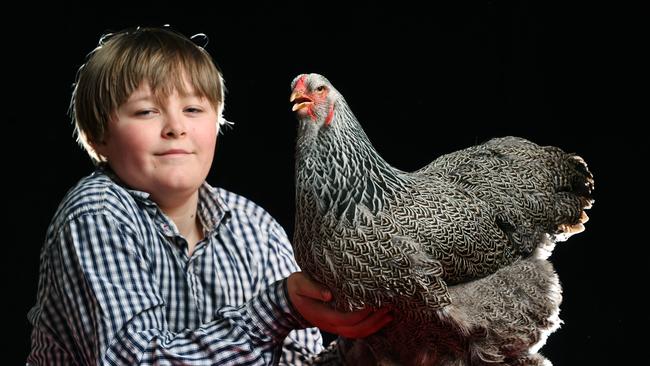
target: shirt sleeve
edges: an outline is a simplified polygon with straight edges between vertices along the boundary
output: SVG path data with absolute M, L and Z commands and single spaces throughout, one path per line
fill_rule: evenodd
M 300 270 L 294 258 L 292 246 L 283 228 L 273 219 L 269 227 L 268 239 L 269 253 L 265 269 L 265 280 L 268 286 L 279 279 L 288 277 L 290 274 Z M 288 365 L 297 366 L 310 364 L 310 360 L 323 349 L 321 332 L 317 328 L 313 328 L 299 329 L 295 330 L 289 333 L 284 342 L 284 347 L 282 356 L 280 361 L 280 365 Z M 298 317 L 302 317 L 295 311 Z
M 119 365 L 265 365 L 277 363 L 281 355 L 282 342 L 291 330 L 306 327 L 305 323 L 290 305 L 286 290 L 286 281 L 281 279 L 273 282 L 256 296 L 242 306 L 220 308 L 214 320 L 198 328 L 179 332 L 169 332 L 164 309 L 165 305 L 147 261 L 136 245 L 138 239 L 137 235 L 107 215 L 86 214 L 70 222 L 61 230 L 49 250 L 51 275 L 55 280 L 53 301 L 60 301 L 61 314 L 57 317 L 72 334 L 69 352 L 86 364 Z

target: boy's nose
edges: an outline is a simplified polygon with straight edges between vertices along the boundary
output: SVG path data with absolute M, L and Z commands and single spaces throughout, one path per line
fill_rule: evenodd
M 166 118 L 165 125 L 162 131 L 163 136 L 169 138 L 175 138 L 183 136 L 187 133 L 186 128 L 185 122 L 181 116 L 167 116 Z

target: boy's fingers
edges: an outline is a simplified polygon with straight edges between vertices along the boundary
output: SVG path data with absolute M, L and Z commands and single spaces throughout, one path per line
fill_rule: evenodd
M 292 275 L 295 282 L 296 290 L 296 294 L 302 296 L 326 302 L 331 300 L 332 294 L 327 288 L 320 284 L 310 279 L 308 276 L 301 272 L 297 272 Z
M 336 333 L 348 338 L 361 338 L 366 337 L 378 331 L 393 320 L 393 318 L 388 309 L 380 309 L 369 316 L 365 319 L 358 323 L 353 325 L 343 325 L 336 328 Z
M 352 326 L 362 321 L 369 316 L 372 311 L 373 310 L 367 309 L 346 313 L 337 311 L 328 304 L 320 301 L 305 297 L 303 297 L 301 301 L 304 313 L 302 315 L 307 319 L 312 319 L 316 320 L 320 323 L 319 327 L 321 327 L 325 324 L 329 327 L 336 327 L 342 325 L 347 325 Z
M 314 309 L 322 321 L 321 328 L 326 331 L 342 335 L 351 338 L 355 338 L 364 337 L 375 332 L 392 320 L 392 316 L 388 314 L 390 310 L 387 308 L 383 308 L 376 311 L 368 308 L 350 313 L 344 313 L 334 310 L 323 304 L 323 308 L 316 306 Z
M 314 326 L 318 327 L 327 332 L 334 333 L 350 338 L 360 338 L 365 337 L 376 332 L 392 320 L 387 307 L 377 310 L 366 308 L 352 312 L 341 312 L 333 308 L 327 302 L 331 300 L 332 294 L 326 287 L 314 281 L 305 274 L 297 271 L 288 277 L 287 288 L 289 295 L 289 299 L 303 317 Z
M 326 304 L 322 304 L 322 308 L 318 309 L 318 310 L 324 321 L 331 324 L 336 327 L 341 326 L 353 326 L 361 322 L 365 319 L 369 317 L 373 310 L 367 308 L 358 311 L 350 312 L 345 313 L 337 311 Z

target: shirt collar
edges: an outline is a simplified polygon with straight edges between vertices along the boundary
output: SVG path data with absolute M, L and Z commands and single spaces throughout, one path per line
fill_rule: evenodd
M 205 181 L 199 189 L 199 196 L 198 213 L 203 225 L 204 230 L 206 234 L 216 229 L 220 224 L 220 223 L 229 218 L 231 214 L 230 209 L 223 200 L 218 189 L 211 186 Z
M 218 227 L 222 221 L 229 218 L 231 214 L 230 209 L 221 197 L 218 189 L 211 186 L 205 181 L 199 188 L 199 199 L 197 211 L 206 235 Z M 102 164 L 97 169 L 107 176 L 114 182 L 122 187 L 154 217 L 160 211 L 157 204 L 150 199 L 150 194 L 146 192 L 130 188 L 117 176 L 107 164 Z

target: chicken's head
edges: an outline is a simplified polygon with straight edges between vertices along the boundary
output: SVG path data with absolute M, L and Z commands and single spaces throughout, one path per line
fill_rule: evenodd
M 290 100 L 293 104 L 292 110 L 296 112 L 298 119 L 303 123 L 314 123 L 319 127 L 328 126 L 331 124 L 334 114 L 334 110 L 337 100 L 342 97 L 326 78 L 318 74 L 313 73 L 299 75 L 291 82 L 291 87 L 292 91 Z

